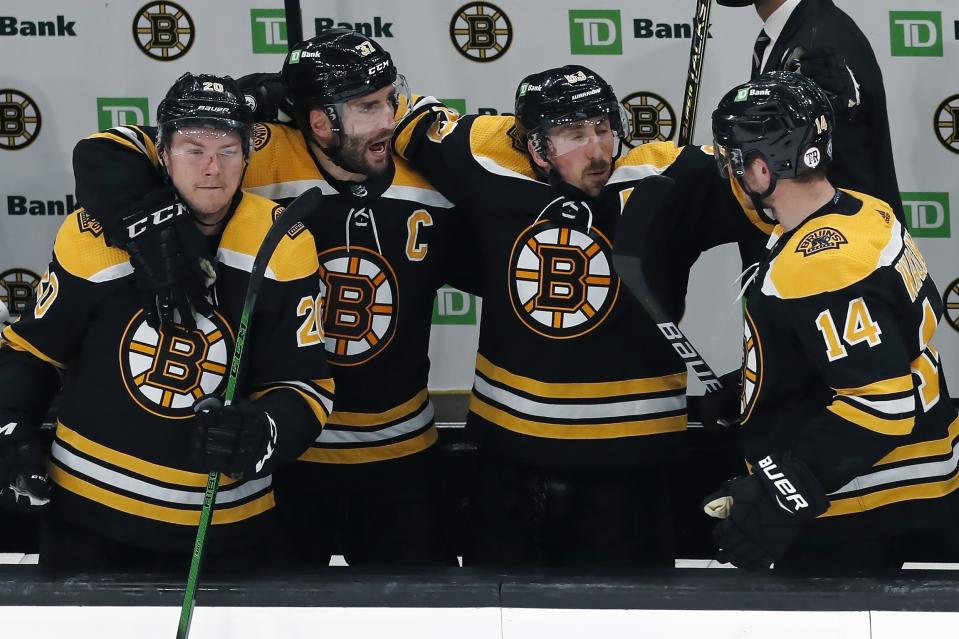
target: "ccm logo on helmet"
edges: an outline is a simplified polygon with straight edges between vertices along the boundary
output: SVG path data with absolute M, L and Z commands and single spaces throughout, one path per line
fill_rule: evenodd
M 389 66 L 390 62 L 388 61 L 383 61 L 373 66 L 368 69 L 368 75 L 373 75 L 381 71 Z
M 791 482 L 784 475 L 769 455 L 759 461 L 758 464 L 766 476 L 774 485 L 779 492 L 787 501 L 792 502 L 792 507 L 785 504 L 777 497 L 776 502 L 786 511 L 791 514 L 796 514 L 800 509 L 809 507 L 809 505 L 805 498 L 801 496 Z

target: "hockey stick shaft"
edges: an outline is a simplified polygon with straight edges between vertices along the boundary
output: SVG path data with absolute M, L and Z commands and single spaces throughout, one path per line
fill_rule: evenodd
M 288 49 L 291 49 L 303 40 L 303 35 L 302 14 L 300 0 L 284 0 L 284 11 L 286 25 Z
M 697 0 L 689 58 L 689 66 L 683 100 L 682 113 L 678 141 L 679 147 L 691 144 L 693 136 L 706 47 L 708 37 L 709 19 L 712 0 Z
M 243 361 L 244 348 L 252 323 L 252 314 L 267 267 L 274 252 L 285 234 L 295 225 L 316 209 L 321 198 L 321 192 L 316 186 L 302 194 L 288 206 L 276 220 L 266 234 L 256 254 L 247 286 L 226 388 L 224 395 L 224 405 L 230 405 L 234 399 Z M 219 472 L 214 471 L 209 473 L 205 492 L 178 625 L 176 639 L 187 639 L 190 631 L 200 571 L 204 554 L 206 537 L 212 516 L 219 484 Z

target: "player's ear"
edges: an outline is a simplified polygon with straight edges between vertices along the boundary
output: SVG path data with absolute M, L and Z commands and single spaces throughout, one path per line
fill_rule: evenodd
M 527 138 L 527 150 L 535 165 L 544 170 L 549 170 L 549 163 L 543 159 L 536 150 L 532 142 Z
M 322 142 L 328 141 L 333 135 L 331 124 L 328 115 L 321 109 L 311 109 L 308 114 L 310 127 L 314 135 Z

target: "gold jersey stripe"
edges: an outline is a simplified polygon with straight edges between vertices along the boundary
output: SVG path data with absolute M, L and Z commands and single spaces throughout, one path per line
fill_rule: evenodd
M 853 514 L 905 501 L 925 499 L 935 499 L 952 493 L 959 485 L 959 474 L 948 479 L 914 485 L 901 486 L 854 497 L 832 500 L 827 511 L 819 517 L 829 517 Z
M 831 412 L 851 423 L 879 434 L 897 436 L 909 434 L 912 430 L 916 419 L 912 417 L 898 419 L 888 419 L 880 418 L 854 407 L 844 401 L 835 401 L 826 408 Z
M 336 464 L 354 464 L 384 461 L 403 457 L 424 451 L 438 441 L 438 433 L 434 425 L 416 437 L 391 444 L 359 448 L 341 449 L 331 449 L 311 447 L 297 459 L 304 462 Z
M 328 425 L 338 425 L 355 427 L 376 428 L 388 423 L 408 417 L 417 412 L 428 399 L 428 389 L 423 389 L 410 399 L 386 411 L 377 413 L 334 411 L 328 421 Z
M 114 143 L 118 143 L 129 148 L 139 155 L 143 155 L 142 150 L 126 136 L 114 134 L 108 130 L 90 135 L 87 139 L 104 139 Z M 138 136 L 140 140 L 144 145 L 147 151 L 147 157 L 154 166 L 158 166 L 158 155 L 153 140 L 146 134 Z
M 954 442 L 959 434 L 959 417 L 950 424 L 946 437 L 936 440 L 919 442 L 898 447 L 893 450 L 875 464 L 877 466 L 926 457 L 938 456 L 951 454 L 954 447 Z
M 854 388 L 850 388 L 834 389 L 837 395 L 849 395 L 862 397 L 876 395 L 885 395 L 912 391 L 914 387 L 913 379 L 911 374 L 907 374 L 899 377 L 876 381 L 860 387 Z
M 21 336 L 17 334 L 13 326 L 6 326 L 2 332 L 2 344 L 8 346 L 14 350 L 27 352 L 40 359 L 60 369 L 67 369 L 66 365 L 46 355 Z
M 94 459 L 99 460 L 130 471 L 144 477 L 179 486 L 204 488 L 207 483 L 208 475 L 180 470 L 156 464 L 110 448 L 95 442 L 89 439 L 58 421 L 56 433 L 56 438 L 83 454 Z M 221 486 L 228 486 L 236 483 L 236 480 L 221 474 Z
M 479 353 L 476 360 L 476 370 L 499 384 L 543 398 L 564 399 L 580 398 L 585 399 L 606 399 L 617 396 L 684 390 L 686 386 L 686 373 L 677 373 L 665 376 L 606 382 L 564 383 L 543 382 L 527 377 L 517 375 L 494 365 Z
M 686 414 L 669 417 L 635 421 L 588 425 L 547 423 L 520 418 L 499 409 L 487 403 L 474 394 L 471 398 L 469 407 L 470 411 L 500 427 L 519 433 L 536 437 L 556 439 L 610 439 L 637 436 L 644 436 L 685 431 L 687 422 Z
M 100 504 L 125 513 L 167 523 L 194 527 L 199 524 L 200 510 L 184 510 L 157 505 L 145 502 L 104 489 L 78 477 L 53 464 L 50 468 L 50 477 L 61 487 L 75 494 Z M 252 518 L 273 508 L 276 503 L 271 489 L 267 494 L 249 502 L 238 506 L 218 506 L 214 509 L 212 521 L 213 525 L 230 524 Z

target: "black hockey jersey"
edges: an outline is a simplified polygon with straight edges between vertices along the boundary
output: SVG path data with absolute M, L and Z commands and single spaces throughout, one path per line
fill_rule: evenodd
M 744 418 L 739 436 L 748 461 L 753 462 L 769 454 L 791 452 L 806 463 L 830 495 L 831 505 L 818 521 L 843 519 L 858 521 L 859 534 L 871 529 L 891 534 L 904 526 L 921 525 L 931 516 L 947 516 L 940 499 L 957 489 L 959 421 L 945 384 L 941 362 L 932 340 L 944 307 L 919 250 L 886 203 L 866 195 L 839 190 L 835 199 L 788 233 L 778 226 L 769 240 L 772 247 L 748 289 L 744 327 Z
M 192 461 L 190 440 L 194 429 L 192 404 L 204 394 L 221 394 L 225 388 L 249 275 L 257 249 L 280 207 L 258 195 L 244 194 L 226 225 L 217 249 L 216 311 L 211 318 L 198 317 L 196 331 L 168 326 L 156 331 L 145 323 L 128 253 L 106 244 L 101 227 L 82 209 L 68 216 L 58 232 L 50 265 L 37 287 L 35 300 L 16 323 L 3 330 L 3 349 L 27 352 L 62 371 L 64 379 L 49 473 L 56 487 L 51 506 L 63 519 L 99 534 L 152 549 L 189 553 L 195 536 L 208 474 Z M 317 312 L 318 294 L 315 251 L 310 233 L 301 227 L 284 237 L 270 261 L 254 311 L 238 395 L 268 403 L 270 412 L 282 429 L 280 436 L 300 447 L 290 450 L 291 459 L 317 436 L 332 409 L 333 385 L 324 357 Z M 211 542 L 225 548 L 256 544 L 274 502 L 270 476 L 242 482 L 223 477 L 214 512 Z M 18 397 L 3 397 L 2 406 L 17 406 Z
M 429 336 L 434 292 L 450 278 L 456 237 L 450 203 L 398 158 L 391 172 L 360 184 L 339 182 L 322 172 L 298 130 L 287 126 L 256 123 L 254 130 L 254 152 L 243 182 L 245 190 L 285 203 L 311 187 L 318 186 L 324 193 L 322 211 L 305 221 L 314 237 L 319 255 L 327 359 L 336 381 L 336 407 L 319 439 L 301 458 L 306 462 L 352 464 L 394 459 L 423 451 L 437 441 L 432 404 L 427 393 Z M 122 127 L 93 135 L 79 143 L 74 154 L 78 199 L 98 215 L 112 215 L 134 200 L 123 197 L 124 184 L 111 189 L 107 183 L 129 181 L 143 188 L 142 181 L 158 181 L 154 128 Z
M 469 215 L 482 258 L 483 313 L 468 426 L 486 449 L 534 465 L 562 467 L 626 467 L 664 462 L 681 441 L 686 425 L 686 372 L 683 364 L 644 311 L 622 286 L 612 267 L 611 248 L 621 210 L 641 178 L 659 173 L 672 177 L 679 183 L 671 232 L 663 232 L 660 296 L 679 320 L 690 267 L 702 251 L 720 243 L 738 241 L 750 255 L 759 255 L 770 227 L 764 226 L 750 209 L 747 214 L 717 174 L 710 150 L 663 143 L 640 146 L 618 160 L 601 196 L 587 200 L 536 178 L 526 153 L 515 147 L 512 116 L 459 116 L 424 97 L 398 126 L 394 138 L 396 150 Z

